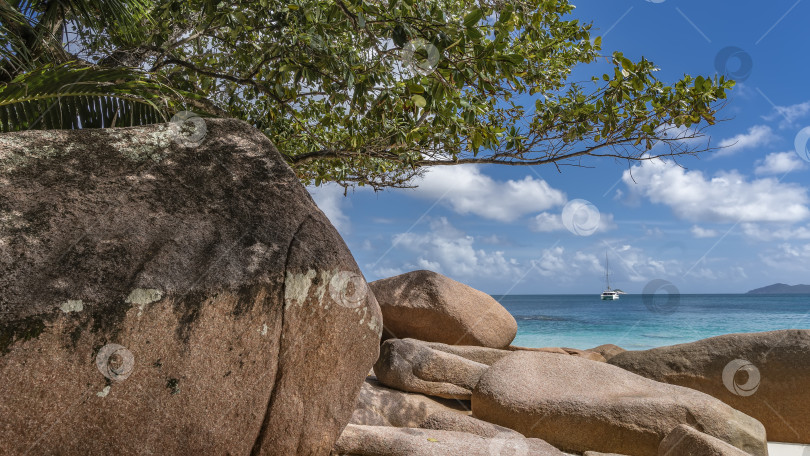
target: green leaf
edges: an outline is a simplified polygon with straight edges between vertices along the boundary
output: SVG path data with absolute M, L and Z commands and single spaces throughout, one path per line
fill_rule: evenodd
M 477 8 L 463 17 L 463 23 L 464 27 L 468 28 L 472 27 L 478 23 L 483 17 L 483 11 L 479 8 Z
M 410 82 L 408 82 L 408 91 L 414 94 L 420 94 L 425 92 L 424 87 L 419 84 Z
M 426 105 L 426 100 L 423 96 L 415 94 L 411 96 L 411 100 L 413 101 L 415 105 L 423 109 Z
M 165 108 L 179 104 L 169 96 L 173 92 L 164 85 L 148 79 L 146 74 L 124 68 L 110 69 L 100 68 L 74 62 L 59 65 L 46 65 L 18 76 L 8 84 L 0 86 L 0 117 L 6 120 L 1 131 L 15 131 L 27 129 L 65 129 L 139 125 L 168 121 L 171 111 Z M 174 91 L 175 96 L 180 97 L 181 93 Z

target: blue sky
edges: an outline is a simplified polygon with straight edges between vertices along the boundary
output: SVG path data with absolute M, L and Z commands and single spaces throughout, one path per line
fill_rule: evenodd
M 810 15 L 810 1 L 732 2 L 656 0 L 575 0 L 577 18 L 594 23 L 595 35 L 602 35 L 605 56 L 618 49 L 633 60 L 645 56 L 660 66 L 659 78 L 670 83 L 687 74 L 715 75 L 719 66 L 740 79 L 720 117 L 729 119 L 708 130 L 712 146 L 734 144 L 720 151 L 679 160 L 680 166 L 665 162 L 630 165 L 610 160 L 589 160 L 592 168 L 518 167 L 476 166 L 443 167 L 430 171 L 414 190 L 350 191 L 347 197 L 336 187 L 309 188 L 316 200 L 342 234 L 369 281 L 417 269 L 431 269 L 492 294 L 599 293 L 602 289 L 605 251 L 611 255 L 612 286 L 637 294 L 653 279 L 669 280 L 683 293 L 735 293 L 774 283 L 810 283 L 810 163 L 803 160 L 795 147 L 797 135 L 810 124 L 810 101 L 807 20 Z M 602 74 L 607 67 L 596 64 L 578 69 L 576 75 Z

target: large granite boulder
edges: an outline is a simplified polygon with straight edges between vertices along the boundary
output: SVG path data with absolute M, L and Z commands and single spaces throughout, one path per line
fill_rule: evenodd
M 758 421 L 705 394 L 687 388 L 655 382 L 613 366 L 576 357 L 534 352 L 518 351 L 492 365 L 483 375 L 473 392 L 472 401 L 473 415 L 483 420 L 514 429 L 526 436 L 540 438 L 565 451 L 575 452 L 594 451 L 643 456 L 656 453 L 661 442 L 671 430 L 680 424 L 688 424 L 734 445 L 755 456 L 767 455 L 765 430 Z
M 434 350 L 440 351 L 456 355 L 482 364 L 491 365 L 497 361 L 515 351 L 536 351 L 566 355 L 570 355 L 601 362 L 605 361 L 604 357 L 599 353 L 595 351 L 556 347 L 530 348 L 510 345 L 504 349 L 499 349 L 477 346 L 455 345 L 451 345 L 435 342 L 428 342 L 420 341 L 420 343 Z
M 457 345 L 451 345 L 435 342 L 429 342 L 419 341 L 424 345 L 434 350 L 456 355 L 481 364 L 490 365 L 511 353 L 509 349 L 499 349 L 479 346 Z
M 724 335 L 694 342 L 642 351 L 629 351 L 611 358 L 609 363 L 654 380 L 695 389 L 715 397 L 762 422 L 766 429 L 769 440 L 796 443 L 810 443 L 810 334 L 810 330 L 784 330 L 770 332 Z
M 435 272 L 420 270 L 373 282 L 369 284 L 379 303 L 383 314 L 384 329 L 383 338 L 410 338 L 453 345 L 472 345 L 496 348 L 504 348 L 510 344 L 517 332 L 517 323 L 510 313 L 491 296 Z
M 426 420 L 421 423 L 418 427 L 424 429 L 428 429 L 463 432 L 473 434 L 489 438 L 519 438 L 523 440 L 524 436 L 516 431 L 478 419 L 472 416 L 449 411 L 437 411 L 429 416 Z
M 684 425 L 679 425 L 661 442 L 658 452 L 659 456 L 749 456 L 747 453 L 721 440 L 698 431 L 690 426 Z
M 364 383 L 357 398 L 355 409 L 350 422 L 353 424 L 402 427 L 418 427 L 431 416 L 439 413 L 444 414 L 451 413 L 464 416 L 469 414 L 469 403 L 455 400 L 449 400 L 430 397 L 421 394 L 404 392 L 389 388 L 381 384 L 373 377 L 368 377 Z
M 538 348 L 526 347 L 511 346 L 507 348 L 512 351 L 525 351 L 540 352 L 574 356 L 598 362 L 606 362 L 605 357 L 596 351 L 585 350 L 563 347 L 540 347 Z
M 428 397 L 421 394 L 404 392 L 388 388 L 382 385 L 372 377 L 368 377 L 359 394 L 356 406 L 350 424 L 430 429 L 465 432 L 485 437 L 491 437 L 512 435 L 513 437 L 524 438 L 521 434 L 507 428 L 483 421 L 471 416 L 468 402 L 464 401 L 440 399 Z
M 379 357 L 374 366 L 374 372 L 378 380 L 384 385 L 404 391 L 426 394 L 443 398 L 469 400 L 473 389 L 488 366 L 457 355 L 433 349 L 418 340 L 410 339 L 389 339 L 382 344 Z
M 349 424 L 336 442 L 334 453 L 340 455 L 367 456 L 509 456 L 564 456 L 560 451 L 540 439 L 528 438 L 515 438 L 511 435 L 488 438 L 464 432 L 377 426 L 368 426 Z
M 351 415 L 363 379 L 377 357 L 381 325 L 379 309 L 347 247 L 266 136 L 241 121 L 197 119 L 193 122 L 100 130 L 25 132 L 0 135 L 0 406 L 0 454 L 259 454 L 264 455 L 327 454 Z

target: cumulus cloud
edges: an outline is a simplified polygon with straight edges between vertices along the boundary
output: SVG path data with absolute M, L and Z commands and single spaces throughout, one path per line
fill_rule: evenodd
M 800 244 L 798 245 L 785 242 L 773 248 L 768 249 L 760 253 L 760 258 L 767 266 L 780 271 L 805 272 L 810 271 L 810 244 Z
M 454 227 L 446 218 L 442 217 L 430 222 L 430 231 L 422 233 L 410 232 L 397 234 L 393 238 L 393 244 L 396 248 L 408 251 L 414 256 L 412 260 L 408 260 L 402 269 L 428 269 L 454 277 L 467 278 L 485 276 L 495 276 L 512 277 L 521 273 L 523 269 L 515 259 L 506 258 L 503 251 L 488 251 L 475 247 L 475 238 Z
M 537 257 L 529 261 L 530 266 L 543 277 L 549 277 L 558 282 L 582 282 L 582 277 L 587 277 L 586 281 L 589 285 L 604 274 L 604 264 L 595 254 L 578 251 L 569 251 L 565 247 L 556 245 L 541 250 Z
M 687 171 L 671 162 L 655 159 L 633 166 L 631 170 L 624 171 L 622 178 L 630 190 L 647 198 L 652 202 L 669 206 L 679 218 L 697 222 L 796 222 L 806 219 L 809 215 L 807 190 L 799 185 L 780 182 L 772 177 L 748 180 L 736 171 L 721 172 L 709 178 L 700 171 Z
M 548 232 L 565 231 L 566 228 L 562 220 L 561 214 L 542 212 L 530 219 L 529 225 L 529 229 L 534 232 Z M 594 233 L 599 232 L 605 232 L 616 228 L 613 214 L 600 212 L 599 223 Z
M 756 162 L 755 173 L 759 175 L 774 175 L 785 174 L 797 170 L 805 169 L 805 162 L 799 158 L 797 154 L 792 151 L 784 152 L 770 153 L 762 160 Z
M 347 233 L 351 229 L 349 217 L 343 212 L 345 205 L 349 204 L 348 199 L 344 195 L 344 189 L 336 184 L 328 183 L 318 187 L 310 186 L 307 189 L 317 205 L 340 233 Z
M 418 197 L 435 200 L 441 199 L 459 214 L 473 214 L 489 219 L 505 222 L 511 222 L 524 215 L 546 210 L 564 204 L 567 199 L 565 193 L 550 186 L 546 181 L 528 176 L 520 180 L 498 181 L 484 174 L 477 166 L 461 165 L 459 166 L 442 166 L 430 169 L 418 183 L 414 193 Z
M 720 234 L 716 230 L 710 229 L 706 229 L 696 225 L 691 228 L 692 235 L 697 238 L 709 238 L 716 237 Z
M 752 239 L 759 241 L 766 241 L 781 240 L 785 241 L 790 240 L 805 240 L 810 239 L 810 226 L 786 227 L 781 225 L 773 226 L 770 224 L 765 225 L 756 223 L 743 223 L 741 226 L 743 234 Z
M 735 154 L 739 151 L 756 147 L 766 146 L 777 138 L 770 127 L 763 125 L 757 125 L 748 129 L 746 133 L 739 134 L 733 137 L 721 140 L 719 146 L 722 148 L 715 153 L 715 157 L 729 156 Z
M 641 248 L 629 245 L 618 245 L 609 248 L 611 271 L 611 281 L 616 287 L 627 291 L 636 290 L 640 292 L 640 287 L 653 279 L 667 278 L 674 281 L 680 279 L 684 269 L 680 259 L 668 259 L 656 258 L 648 254 Z M 581 281 L 587 288 L 597 288 L 602 285 L 604 274 L 604 253 L 596 254 L 578 250 L 570 252 L 560 245 L 542 250 L 539 258 L 531 262 L 541 276 L 551 277 L 560 282 Z
M 800 119 L 806 116 L 810 113 L 810 101 L 809 101 L 788 106 L 775 106 L 773 113 L 763 117 L 764 119 L 770 121 L 782 119 L 780 126 L 782 128 L 788 128 L 794 125 Z

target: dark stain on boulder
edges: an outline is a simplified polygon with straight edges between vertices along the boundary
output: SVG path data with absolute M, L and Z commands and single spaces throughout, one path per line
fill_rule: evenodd
M 205 302 L 210 297 L 202 292 L 197 291 L 188 293 L 174 301 L 174 311 L 178 318 L 178 322 L 175 332 L 178 339 L 184 343 L 188 343 L 192 328 L 197 319 L 199 318 L 201 309 Z
M 19 320 L 5 323 L 0 323 L 0 354 L 8 353 L 12 344 L 20 340 L 27 341 L 37 337 L 43 332 L 46 326 L 45 318 L 38 316 L 33 316 Z
M 175 378 L 169 378 L 167 382 L 166 387 L 170 390 L 170 394 L 175 395 L 179 393 L 180 392 L 180 388 L 179 386 L 180 380 Z

